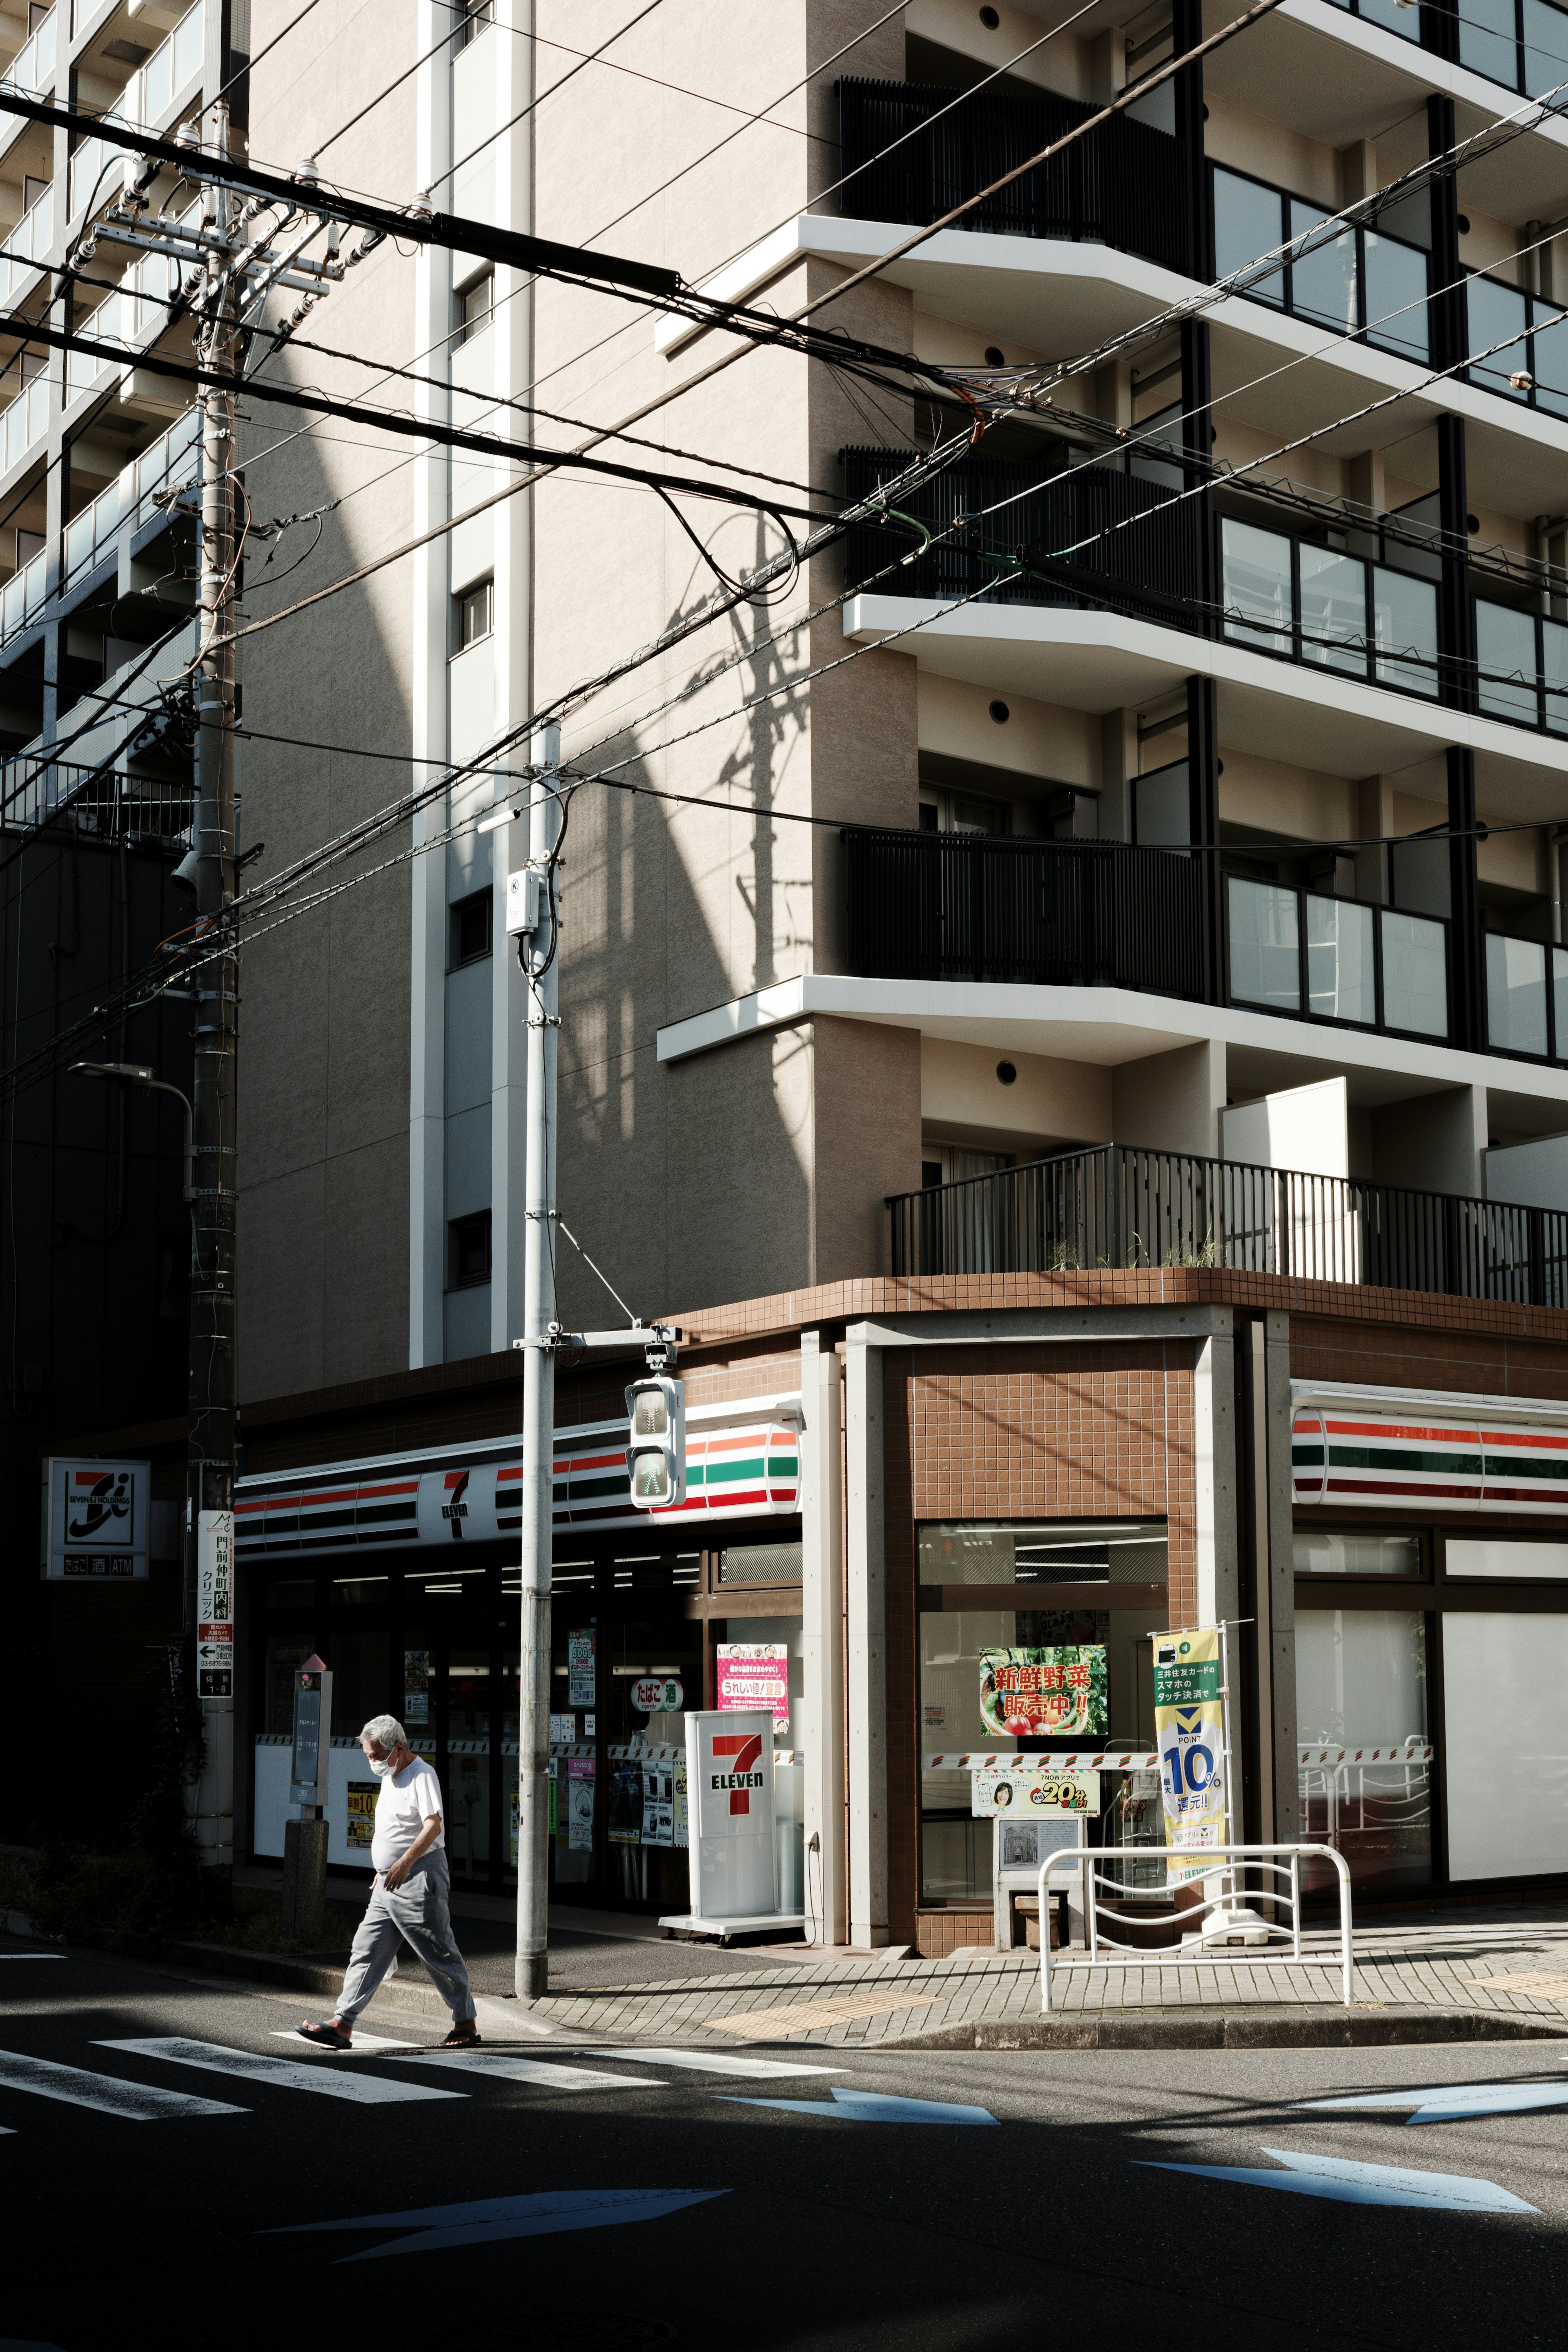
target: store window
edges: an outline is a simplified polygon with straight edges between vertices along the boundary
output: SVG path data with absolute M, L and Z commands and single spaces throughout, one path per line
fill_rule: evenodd
M 973 1815 L 971 1756 L 1070 1750 L 1107 1741 L 1152 1750 L 1153 1742 L 1151 1633 L 1165 1626 L 1166 1532 L 1162 1521 L 931 1523 L 918 1531 L 918 1580 L 921 1591 L 919 1658 L 922 1903 L 972 1906 L 992 1900 L 993 1823 Z M 1160 1843 L 1148 1820 L 1148 1790 L 1128 1775 L 1101 1774 L 1106 1835 L 1116 1843 Z M 1010 1706 L 1008 1666 L 1059 1666 L 1064 1685 L 1031 1711 Z M 1061 1717 L 1071 1693 L 1072 1718 L 1053 1730 L 1051 1717 Z M 974 1606 L 952 1606 L 960 1593 Z
M 1383 1534 L 1298 1528 L 1294 1535 L 1294 1570 L 1297 1575 L 1320 1574 L 1363 1578 L 1376 1576 L 1419 1576 L 1422 1572 L 1421 1539 L 1416 1534 Z
M 1443 1620 L 1443 1657 L 1447 1720 L 1468 1730 L 1462 1753 L 1452 1756 L 1447 1777 L 1448 1874 L 1456 1881 L 1562 1873 L 1568 1865 L 1568 1794 L 1563 1695 L 1568 1685 L 1568 1617 L 1552 1614 L 1454 1612 Z
M 1373 1610 L 1298 1610 L 1296 1622 L 1298 1732 L 1302 1748 L 1386 1748 L 1426 1742 L 1429 1720 L 1425 1615 L 1415 1612 Z M 1358 1890 L 1389 1889 L 1429 1884 L 1432 1877 L 1431 1771 L 1424 1763 L 1393 1764 L 1349 1759 L 1306 1763 L 1300 1767 L 1302 1834 L 1309 1842 L 1330 1844 L 1344 1856 Z M 1309 1875 L 1309 1885 L 1327 1886 L 1333 1874 L 1326 1864 Z

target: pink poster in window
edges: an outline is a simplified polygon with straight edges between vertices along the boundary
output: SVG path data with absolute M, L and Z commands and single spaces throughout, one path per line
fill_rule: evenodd
M 717 1645 L 717 1707 L 721 1710 L 772 1708 L 775 1728 L 787 1727 L 789 1717 L 788 1651 L 784 1644 L 740 1644 Z

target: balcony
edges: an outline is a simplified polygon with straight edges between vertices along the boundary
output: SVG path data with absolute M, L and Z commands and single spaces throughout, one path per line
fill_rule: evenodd
M 958 517 L 975 518 L 959 534 L 922 549 L 907 562 L 908 531 L 863 523 L 847 533 L 846 584 L 867 583 L 894 565 L 884 593 L 942 601 L 969 597 L 980 591 L 999 604 L 1091 604 L 1190 627 L 1201 592 L 1202 518 L 1194 502 L 1173 506 L 1171 490 L 1183 481 L 1178 463 L 1152 454 L 1127 471 L 1113 466 L 1087 466 L 1067 474 L 1060 455 L 1042 461 L 967 458 L 899 502 L 903 512 L 931 531 L 947 531 Z M 916 453 L 853 446 L 843 451 L 846 494 L 856 502 L 900 472 Z M 1015 575 L 997 581 L 996 557 L 1022 546 L 1058 547 L 1108 533 L 1057 570 L 1063 583 Z
M 4 234 L 5 257 L 0 260 L 0 303 L 12 303 L 37 273 L 51 246 L 56 230 L 53 186 L 47 188 L 13 228 Z
M 856 974 L 892 979 L 1121 987 L 1194 1001 L 1203 995 L 1201 875 L 1191 858 L 1107 843 L 1061 843 L 873 828 L 847 828 L 849 965 Z
M 1430 364 L 1429 257 L 1420 247 L 1382 232 L 1354 226 L 1309 247 L 1277 272 L 1243 289 L 1247 299 L 1268 304 L 1337 333 L 1357 333 L 1379 347 L 1424 364 Z M 1323 208 L 1268 184 L 1215 165 L 1210 172 L 1217 281 L 1325 226 L 1331 216 Z
M 204 7 L 198 0 L 128 81 L 122 94 L 101 118 L 110 122 L 155 128 L 170 109 L 199 79 L 204 59 Z M 110 201 L 118 194 L 134 161 L 125 150 L 89 137 L 70 156 L 68 215 L 74 219 L 85 205 Z
M 1226 933 L 1229 1001 L 1241 1007 L 1440 1042 L 1450 1036 L 1448 921 L 1232 875 L 1226 877 Z
M 840 209 L 847 216 L 925 226 L 1098 112 L 1098 107 L 1044 92 L 1034 98 L 993 97 L 957 105 L 961 91 L 916 84 L 845 79 L 837 83 L 842 145 Z M 961 226 L 979 232 L 1101 243 L 1184 273 L 1190 268 L 1176 142 L 1163 131 L 1123 114 L 965 216 Z
M 1333 5 L 1433 53 L 1448 56 L 1464 68 L 1525 97 L 1542 97 L 1565 79 L 1563 59 L 1568 57 L 1568 14 L 1542 0 L 1466 0 L 1452 16 L 1438 7 L 1401 5 L 1401 0 L 1333 0 Z
M 1047 1272 L 1168 1266 L 1227 1268 L 1312 1280 L 1378 1285 L 1431 1294 L 1554 1307 L 1568 1305 L 1568 1213 L 1111 1144 L 889 1198 L 891 1272 L 896 1278 L 998 1272 Z

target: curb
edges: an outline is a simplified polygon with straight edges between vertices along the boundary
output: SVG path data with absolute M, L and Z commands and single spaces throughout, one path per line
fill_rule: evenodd
M 1052 2018 L 955 2025 L 889 2040 L 877 2046 L 910 2050 L 976 2050 L 992 2051 L 1128 2049 L 1132 2050 L 1247 2050 L 1389 2047 L 1412 2044 L 1568 2039 L 1568 2022 L 1510 2012 L 1391 2007 L 1384 2009 L 1235 2011 L 1201 2014 L 1163 2011 Z

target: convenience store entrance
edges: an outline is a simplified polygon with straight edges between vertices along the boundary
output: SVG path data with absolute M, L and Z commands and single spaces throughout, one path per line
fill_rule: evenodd
M 801 1546 L 798 1519 L 778 1518 L 761 1532 L 744 1521 L 700 1549 L 658 1549 L 656 1526 L 595 1539 L 561 1534 L 553 1572 L 552 1752 L 557 1794 L 550 1872 L 552 1901 L 659 1913 L 688 1907 L 688 1857 L 674 1797 L 684 1709 L 722 1705 L 730 1649 L 751 1644 L 776 1657 L 775 1748 L 779 1754 L 781 1898 L 801 1885 Z M 515 1888 L 519 1570 L 510 1546 L 471 1544 L 456 1568 L 408 1552 L 321 1559 L 311 1574 L 274 1575 L 261 1563 L 242 1575 L 240 1641 L 253 1757 L 250 1847 L 257 1860 L 281 1858 L 294 1669 L 314 1649 L 334 1672 L 329 1853 L 333 1869 L 368 1867 L 368 1811 L 375 1790 L 356 1747 L 360 1725 L 383 1709 L 401 1716 L 412 1743 L 437 1766 L 446 1799 L 447 1842 L 454 1886 L 499 1895 Z M 640 1706 L 655 1679 L 678 1706 Z M 668 1801 L 656 1778 L 661 1765 L 669 1777 Z

